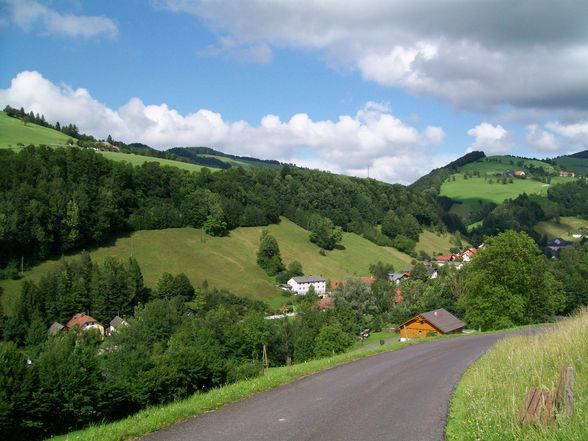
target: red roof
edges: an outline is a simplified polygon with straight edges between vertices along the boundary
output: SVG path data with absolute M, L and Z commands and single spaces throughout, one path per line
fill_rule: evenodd
M 83 327 L 84 325 L 93 323 L 97 323 L 96 319 L 84 313 L 78 313 L 73 316 L 68 322 L 66 326 L 70 329 L 76 326 Z
M 395 297 L 391 300 L 395 303 L 399 303 L 403 301 L 404 299 L 404 298 L 400 289 L 396 289 L 395 292 Z
M 330 285 L 329 286 L 329 290 L 332 291 L 343 287 L 343 282 L 341 281 L 331 281 Z
M 361 279 L 361 281 L 367 285 L 371 285 L 374 283 L 375 279 L 371 276 L 363 276 L 359 279 Z
M 333 298 L 328 296 L 326 296 L 318 302 L 318 308 L 321 310 L 334 307 L 333 300 Z
M 451 261 L 453 257 L 453 255 L 440 255 L 436 257 L 435 260 L 440 261 Z

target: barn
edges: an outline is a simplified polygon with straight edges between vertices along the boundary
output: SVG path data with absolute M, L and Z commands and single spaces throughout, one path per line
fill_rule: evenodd
M 399 328 L 401 338 L 418 338 L 425 337 L 430 333 L 434 333 L 438 335 L 442 335 L 452 333 L 461 333 L 466 324 L 450 313 L 442 308 L 436 310 L 420 314 L 403 323 Z

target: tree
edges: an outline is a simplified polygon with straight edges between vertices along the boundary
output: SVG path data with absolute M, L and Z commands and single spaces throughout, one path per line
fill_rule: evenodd
M 349 345 L 349 336 L 344 332 L 339 324 L 332 324 L 330 325 L 326 325 L 322 327 L 318 335 L 315 339 L 314 354 L 317 357 L 323 357 L 332 355 L 343 352 Z
M 394 272 L 394 268 L 392 264 L 379 261 L 374 264 L 370 264 L 369 269 L 370 274 L 377 280 L 381 280 L 388 281 L 389 279 L 388 274 Z
M 310 237 L 310 241 L 316 244 L 321 248 L 327 250 L 332 250 L 342 239 L 343 233 L 341 228 L 334 225 L 332 221 L 328 218 L 323 217 L 319 215 L 313 215 L 310 220 L 309 224 L 309 228 L 311 232 Z
M 425 282 L 429 279 L 428 271 L 426 266 L 421 262 L 418 262 L 420 263 L 415 264 L 411 272 L 411 278 Z
M 274 237 L 267 232 L 267 230 L 263 230 L 260 239 L 260 243 L 257 254 L 257 264 L 266 271 L 269 276 L 273 276 L 284 269 L 284 266 L 281 257 L 278 243 Z
M 496 236 L 487 238 L 485 245 L 476 255 L 466 270 L 465 292 L 458 301 L 458 306 L 464 310 L 466 322 L 472 326 L 484 329 L 498 329 L 516 325 L 541 322 L 552 319 L 554 314 L 562 310 L 564 303 L 563 291 L 561 286 L 547 269 L 547 261 L 533 240 L 524 232 L 507 231 Z

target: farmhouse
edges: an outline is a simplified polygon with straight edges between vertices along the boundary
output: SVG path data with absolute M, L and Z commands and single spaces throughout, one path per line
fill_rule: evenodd
M 568 248 L 573 248 L 573 243 L 560 238 L 556 238 L 549 241 L 548 240 L 546 250 L 548 255 L 553 259 L 558 258 L 561 249 Z
M 405 322 L 400 327 L 400 339 L 419 338 L 425 337 L 430 333 L 434 333 L 438 335 L 442 335 L 452 333 L 461 333 L 466 324 L 450 313 L 442 308 L 432 311 L 423 313 L 416 316 Z
M 575 172 L 565 171 L 561 170 L 559 173 L 559 176 L 562 177 L 575 177 Z
M 83 331 L 94 329 L 97 329 L 103 337 L 105 333 L 105 327 L 94 318 L 84 313 L 78 313 L 73 316 L 68 322 L 66 326 L 67 329 L 70 330 L 76 327 Z
M 306 295 L 311 286 L 313 286 L 316 293 L 321 296 L 326 293 L 326 281 L 323 277 L 319 276 L 300 276 L 298 277 L 294 277 L 288 280 L 287 284 L 290 288 L 296 295 Z
M 514 177 L 520 178 L 524 178 L 526 175 L 526 173 L 525 172 L 521 170 L 516 170 L 518 171 L 514 171 Z
M 403 272 L 398 272 L 388 273 L 388 277 L 389 281 L 395 283 L 395 284 L 399 284 L 404 280 L 410 277 L 411 274 L 410 271 L 401 271 Z

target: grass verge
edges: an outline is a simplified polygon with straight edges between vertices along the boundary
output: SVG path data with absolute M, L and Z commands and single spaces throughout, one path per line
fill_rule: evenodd
M 499 441 L 512 440 L 579 440 L 588 440 L 588 384 L 587 377 L 588 345 L 588 308 L 572 318 L 559 323 L 541 334 L 511 337 L 500 342 L 469 368 L 456 388 L 450 407 L 446 436 L 447 441 L 470 440 Z M 574 387 L 575 405 L 573 418 L 567 422 L 559 418 L 556 425 L 539 429 L 527 425 L 522 427 L 517 424 L 517 416 L 529 387 L 557 388 L 562 367 L 568 363 L 575 368 L 575 382 Z
M 125 419 L 114 422 L 92 426 L 82 430 L 51 438 L 56 441 L 94 441 L 119 441 L 131 439 L 156 431 L 193 416 L 219 408 L 225 405 L 245 398 L 257 393 L 271 389 L 294 381 L 302 377 L 346 363 L 380 353 L 399 349 L 408 345 L 430 340 L 424 339 L 401 343 L 396 341 L 377 348 L 361 351 L 354 351 L 330 357 L 290 366 L 270 368 L 265 375 L 253 379 L 241 381 L 225 386 L 214 389 L 206 393 L 198 393 L 186 399 L 169 404 L 151 407 L 137 413 Z

